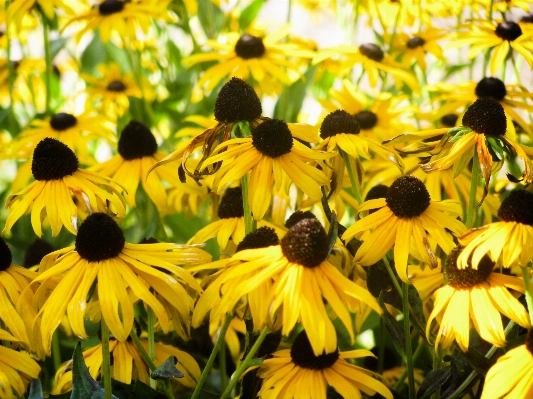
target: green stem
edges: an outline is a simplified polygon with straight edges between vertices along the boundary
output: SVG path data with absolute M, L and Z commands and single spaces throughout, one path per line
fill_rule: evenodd
M 148 344 L 148 356 L 153 364 L 155 360 L 155 351 L 154 330 L 155 318 L 153 309 L 150 307 L 148 307 L 147 312 L 147 322 Z M 150 378 L 150 387 L 154 389 L 156 388 L 156 381 Z
M 141 57 L 141 53 L 138 49 L 136 53 L 137 57 L 137 61 L 133 60 L 132 49 L 130 48 L 126 48 L 125 51 L 127 55 L 133 71 L 135 80 L 139 88 L 144 108 L 147 114 L 149 121 L 149 125 L 151 126 L 155 125 L 156 119 L 153 111 L 151 107 L 146 98 L 142 80 L 143 73 L 142 72 Z M 123 46 L 127 47 L 125 42 Z
M 260 335 L 252 347 L 244 360 L 239 365 L 228 385 L 224 391 L 220 399 L 226 399 L 231 393 L 236 384 L 244 372 L 249 366 L 253 359 L 257 351 L 261 345 L 265 338 L 269 330 L 268 327 L 264 327 Z
M 403 322 L 405 341 L 405 352 L 408 374 L 409 399 L 414 399 L 415 397 L 414 375 L 413 358 L 410 328 L 411 325 L 409 317 L 409 287 L 407 283 L 403 283 L 402 288 L 403 294 L 402 298 L 403 306 Z
M 43 36 L 44 40 L 45 60 L 45 68 L 46 66 L 45 75 L 46 96 L 45 99 L 45 111 L 46 115 L 51 115 L 50 105 L 51 101 L 51 82 L 52 64 L 50 47 L 49 36 L 49 29 L 48 22 L 44 14 L 42 14 L 43 24 Z
M 103 358 L 102 363 L 102 372 L 103 382 L 105 394 L 105 399 L 112 399 L 111 371 L 110 368 L 110 357 L 109 342 L 110 334 L 109 329 L 106 323 L 104 318 L 102 316 L 101 321 L 101 326 L 102 354 Z
M 287 23 L 291 24 L 292 10 L 292 0 L 289 0 L 288 3 L 287 19 Z
M 228 383 L 226 365 L 226 345 L 224 340 L 223 340 L 220 348 L 219 355 L 219 363 L 221 379 L 221 388 L 222 390 L 226 389 Z
M 393 388 L 394 391 L 399 391 L 400 388 L 403 383 L 403 382 L 407 376 L 408 372 L 408 368 L 404 368 L 406 369 L 404 370 L 395 384 Z M 420 343 L 413 354 L 412 358 L 414 363 L 418 358 L 421 354 L 423 349 L 426 346 L 421 343 Z
M 197 399 L 199 396 L 202 388 L 208 376 L 218 352 L 222 344 L 222 341 L 224 341 L 226 332 L 233 317 L 233 314 L 228 314 L 224 323 L 219 333 L 219 335 L 206 365 L 203 371 L 196 387 L 190 399 Z
M 384 370 L 384 366 L 385 346 L 385 324 L 384 319 L 385 318 L 381 317 L 379 327 L 378 334 L 378 374 L 382 375 Z
M 352 190 L 354 194 L 355 198 L 359 204 L 362 204 L 363 200 L 359 189 L 359 185 L 352 162 L 351 163 L 350 155 L 345 152 L 339 148 L 339 151 L 344 160 L 348 173 L 352 187 Z
M 256 229 L 256 221 L 253 219 L 248 198 L 249 178 L 247 174 L 241 178 L 241 182 L 243 202 L 244 215 L 245 225 L 245 233 L 246 235 L 252 232 Z
M 61 360 L 60 347 L 58 334 L 58 330 L 56 328 L 56 330 L 52 337 L 52 354 L 55 372 L 56 371 L 61 367 Z
M 466 227 L 469 229 L 474 226 L 476 209 L 476 200 L 477 186 L 480 169 L 479 159 L 478 158 L 476 149 L 475 147 L 474 152 L 472 170 L 471 184 L 470 189 L 470 194 L 467 213 L 466 222 Z
M 487 20 L 489 23 L 492 22 L 492 18 L 493 8 L 494 0 L 490 0 L 488 13 L 487 18 Z
M 9 99 L 10 97 L 9 111 L 10 115 L 9 122 L 9 131 L 12 135 L 16 135 L 18 132 L 16 128 L 15 120 L 14 105 L 14 92 L 15 76 L 15 72 L 11 58 L 11 44 L 10 27 L 8 23 L 5 30 L 7 45 L 7 57 L 6 61 L 7 65 L 8 73 Z M 5 8 L 5 12 L 10 3 L 9 1 L 6 1 Z
M 151 372 L 152 371 L 153 371 L 157 368 L 146 351 L 143 346 L 135 332 L 135 326 L 130 333 L 130 337 L 131 337 L 134 344 L 138 350 L 143 360 L 148 366 Z
M 529 313 L 530 319 L 531 320 L 533 320 L 533 298 L 531 288 L 531 281 L 529 275 L 529 266 L 523 266 L 522 269 L 523 278 L 526 292 L 525 291 L 527 305 Z M 528 264 L 531 265 L 531 262 Z
M 428 346 L 429 351 L 433 358 L 432 370 L 437 370 L 441 368 L 442 362 L 442 348 L 439 346 L 436 351 L 431 351 L 432 347 Z M 436 392 L 432 394 L 431 399 L 439 399 L 441 395 L 441 388 L 438 388 Z

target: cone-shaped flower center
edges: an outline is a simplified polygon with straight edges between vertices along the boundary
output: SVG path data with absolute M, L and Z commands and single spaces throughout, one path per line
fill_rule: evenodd
M 497 78 L 493 77 L 485 77 L 479 81 L 476 87 L 475 92 L 476 96 L 480 98 L 483 97 L 492 97 L 498 101 L 502 101 L 506 95 L 507 91 L 504 82 Z
M 320 133 L 320 137 L 323 139 L 342 133 L 353 134 L 359 134 L 360 130 L 359 122 L 357 120 L 354 116 L 343 110 L 337 110 L 328 114 L 324 119 L 321 126 Z
M 243 202 L 242 189 L 241 187 L 236 187 L 232 188 L 228 188 L 222 198 L 218 208 L 218 217 L 221 219 L 235 218 L 239 218 L 244 216 Z
M 372 112 L 367 110 L 363 110 L 354 115 L 355 119 L 359 122 L 360 128 L 364 130 L 369 130 L 373 128 L 377 125 L 378 119 L 376 114 Z
M 219 122 L 224 123 L 228 123 L 240 121 L 252 121 L 260 117 L 262 112 L 262 107 L 259 98 L 254 90 L 251 86 L 241 79 L 234 77 L 221 88 L 216 100 L 214 112 L 215 119 Z
M 148 127 L 137 121 L 130 121 L 122 131 L 118 144 L 118 153 L 126 160 L 132 160 L 154 155 L 157 150 L 157 143 L 155 138 Z
M 262 38 L 247 34 L 245 34 L 240 37 L 235 46 L 235 51 L 237 55 L 241 58 L 245 59 L 258 58 L 262 57 L 265 53 L 266 49 L 263 42 Z
M 305 331 L 301 331 L 294 341 L 290 352 L 292 361 L 293 363 L 302 368 L 313 370 L 324 370 L 333 366 L 339 357 L 339 353 L 338 349 L 334 352 L 327 354 L 324 353 L 318 356 L 315 356 L 307 335 Z
M 274 229 L 264 226 L 246 235 L 242 241 L 237 245 L 236 252 L 248 249 L 265 248 L 270 246 L 279 245 L 279 239 Z
M 12 262 L 12 255 L 10 250 L 6 243 L 2 237 L 0 237 L 0 271 L 4 271 L 8 269 L 10 266 Z
M 399 178 L 390 186 L 386 196 L 386 202 L 391 211 L 399 218 L 410 218 L 421 215 L 427 208 L 430 204 L 430 194 L 422 181 L 413 176 L 407 175 Z
M 407 47 L 410 49 L 415 49 L 415 48 L 423 46 L 425 44 L 425 40 L 423 38 L 419 37 L 412 37 L 407 43 Z
M 365 201 L 371 200 L 373 199 L 386 198 L 388 193 L 389 187 L 385 185 L 379 184 L 370 189 L 367 194 L 365 198 Z
M 502 105 L 494 99 L 490 97 L 483 97 L 476 100 L 466 111 L 463 117 L 463 126 L 471 128 L 474 132 L 491 136 L 504 136 L 507 128 L 507 119 Z
M 451 128 L 456 126 L 458 118 L 458 115 L 456 114 L 445 114 L 441 119 L 441 123 L 444 127 L 448 127 Z
M 382 49 L 378 46 L 376 44 L 370 43 L 366 43 L 359 46 L 359 49 L 361 53 L 362 54 L 368 58 L 374 61 L 379 62 L 384 58 L 384 53 Z
M 63 131 L 70 128 L 75 126 L 77 123 L 76 117 L 71 114 L 62 112 L 57 114 L 53 115 L 50 121 L 50 125 L 54 130 L 59 131 Z
M 477 270 L 472 268 L 469 259 L 468 266 L 464 269 L 458 269 L 457 264 L 457 260 L 460 254 L 463 250 L 465 246 L 458 245 L 448 255 L 446 263 L 445 274 L 449 285 L 456 289 L 470 289 L 481 283 L 485 282 L 491 273 L 495 264 L 486 254 L 479 263 Z
M 125 5 L 125 1 L 117 0 L 105 0 L 101 3 L 100 3 L 98 7 L 100 15 L 106 16 L 112 14 L 117 13 L 123 10 Z
M 522 35 L 522 30 L 518 24 L 510 21 L 506 21 L 501 23 L 496 27 L 495 34 L 500 38 L 504 40 L 511 41 L 515 40 Z
M 510 193 L 510 195 L 502 202 L 498 211 L 498 217 L 505 222 L 515 222 L 533 226 L 533 193 L 525 190 L 517 190 Z
M 126 89 L 126 87 L 122 81 L 118 80 L 115 80 L 111 82 L 106 86 L 107 91 L 118 92 L 124 92 Z
M 533 355 L 533 328 L 531 328 L 528 332 L 527 337 L 526 335 L 525 343 L 526 347 L 531 354 Z
M 321 223 L 316 219 L 312 218 L 302 220 L 294 225 L 281 240 L 281 249 L 286 258 L 291 262 L 299 264 L 306 267 L 312 268 L 320 265 L 328 257 L 329 247 L 326 233 Z
M 34 266 L 40 264 L 42 258 L 55 250 L 53 246 L 48 242 L 38 238 L 31 244 L 29 246 L 26 251 L 23 266 L 28 267 Z
M 252 132 L 252 142 L 255 148 L 260 152 L 272 158 L 276 158 L 290 152 L 293 145 L 293 138 L 286 122 L 278 119 L 269 119 L 257 126 Z
M 285 223 L 285 227 L 289 229 L 293 227 L 294 225 L 302 220 L 311 218 L 316 219 L 316 216 L 310 211 L 296 211 L 287 219 Z
M 87 217 L 80 227 L 76 238 L 75 247 L 80 257 L 90 262 L 97 262 L 116 257 L 123 250 L 125 243 L 124 234 L 116 222 L 108 215 L 104 213 L 93 213 Z
M 78 160 L 73 151 L 66 145 L 58 140 L 51 138 L 45 138 L 37 144 L 33 154 L 32 166 L 31 167 L 34 178 L 41 181 L 58 180 L 75 172 L 78 168 Z

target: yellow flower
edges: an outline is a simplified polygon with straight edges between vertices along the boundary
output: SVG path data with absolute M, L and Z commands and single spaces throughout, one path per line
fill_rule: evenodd
M 279 42 L 290 33 L 290 27 L 286 25 L 263 37 L 246 34 L 240 36 L 236 33 L 230 33 L 218 40 L 210 40 L 205 44 L 216 52 L 194 54 L 184 59 L 184 63 L 188 68 L 199 63 L 214 61 L 219 61 L 219 63 L 205 71 L 197 83 L 197 90 L 204 89 L 207 95 L 227 76 L 237 77 L 245 81 L 252 81 L 256 83 L 260 92 L 271 95 L 279 93 L 283 85 L 289 86 L 295 79 L 290 77 L 285 69 L 294 72 L 296 77 L 300 76 L 299 70 L 294 65 L 294 59 L 305 58 L 312 58 L 315 54 L 297 44 L 292 43 L 290 39 L 286 42 Z M 199 101 L 201 97 L 197 94 L 192 100 Z
M 22 23 L 25 16 L 35 6 L 39 7 L 49 20 L 54 20 L 55 14 L 55 8 L 58 8 L 71 15 L 75 14 L 75 10 L 80 8 L 86 6 L 87 2 L 86 0 L 15 0 L 10 3 L 6 13 L 6 19 L 10 24 L 14 23 L 18 31 L 22 31 Z
M 153 310 L 163 331 L 169 332 L 169 316 L 164 307 L 150 291 L 151 287 L 177 310 L 182 318 L 188 319 L 192 310 L 193 302 L 186 288 L 199 292 L 201 288 L 193 277 L 186 271 L 175 265 L 210 261 L 210 255 L 199 249 L 173 244 L 134 244 L 126 243 L 122 231 L 109 215 L 101 213 L 92 213 L 80 227 L 75 245 L 49 254 L 41 261 L 40 274 L 32 283 L 41 282 L 38 292 L 45 293 L 50 287 L 54 287 L 51 293 L 42 306 L 39 312 L 42 317 L 40 324 L 43 345 L 49 354 L 52 335 L 66 312 L 74 334 L 86 340 L 87 335 L 84 324 L 84 318 L 88 300 L 87 295 L 93 283 L 97 282 L 95 293 L 98 297 L 101 314 L 113 335 L 121 342 L 126 341 L 133 325 L 134 317 L 134 304 L 128 292 L 132 293 Z M 57 277 L 62 278 L 57 283 Z
M 410 68 L 414 61 L 424 72 L 427 69 L 426 58 L 427 53 L 430 53 L 439 60 L 443 60 L 443 51 L 437 41 L 442 38 L 444 31 L 436 28 L 429 28 L 411 35 L 404 32 L 400 32 L 395 36 L 391 54 L 393 58 L 401 57 L 401 62 L 406 68 Z
M 166 187 L 163 181 L 174 187 L 181 185 L 175 170 L 167 165 L 156 169 L 153 173 L 149 173 L 157 163 L 168 155 L 158 150 L 158 146 L 155 138 L 151 131 L 143 124 L 137 121 L 130 121 L 122 131 L 118 144 L 118 154 L 105 162 L 94 166 L 90 169 L 112 179 L 124 189 L 126 201 L 133 209 L 136 205 L 135 196 L 140 182 L 149 197 L 162 215 L 171 212 L 167 199 Z
M 71 149 L 59 141 L 51 138 L 45 138 L 35 148 L 32 163 L 32 171 L 35 181 L 23 190 L 8 197 L 6 203 L 6 208 L 12 211 L 7 218 L 3 233 L 8 234 L 15 222 L 31 208 L 31 223 L 36 234 L 42 236 L 42 217 L 43 210 L 51 225 L 53 237 L 58 235 L 63 225 L 72 233 L 76 235 L 78 220 L 78 208 L 72 198 L 73 194 L 78 202 L 85 205 L 89 212 L 95 211 L 108 212 L 121 219 L 125 214 L 125 201 L 117 190 L 112 187 L 109 179 L 101 175 L 88 171 L 78 169 L 78 161 Z
M 505 346 L 506 341 L 501 318 L 501 313 L 523 327 L 530 327 L 530 321 L 528 312 L 520 302 L 509 292 L 508 288 L 525 293 L 524 283 L 521 279 L 493 272 L 494 263 L 486 255 L 479 264 L 477 269 L 472 268 L 470 264 L 466 269 L 459 269 L 457 261 L 464 247 L 458 245 L 448 254 L 445 272 L 448 284 L 435 292 L 435 299 L 434 308 L 428 320 L 426 334 L 428 335 L 431 328 L 432 321 L 438 319 L 440 324 L 434 347 L 440 345 L 447 349 L 455 339 L 462 351 L 467 352 L 469 344 L 470 319 L 482 339 L 496 346 L 501 347 Z
M 463 25 L 460 32 L 449 35 L 450 42 L 446 46 L 447 48 L 458 47 L 469 45 L 468 57 L 472 59 L 485 50 L 494 48 L 490 62 L 490 71 L 494 76 L 507 61 L 506 58 L 510 51 L 514 50 L 518 53 L 533 67 L 533 30 L 523 32 L 519 24 L 511 21 L 501 21 L 503 22 L 476 20 L 470 24 Z
M 533 381 L 531 377 L 531 370 L 533 366 L 533 329 L 530 329 L 528 333 L 524 344 L 510 350 L 503 354 L 493 366 L 489 370 L 486 376 L 481 399 L 485 399 L 514 398 L 518 399 L 523 398 L 529 398 L 533 393 Z
M 0 396 L 4 399 L 11 399 L 23 397 L 30 379 L 35 379 L 39 377 L 40 367 L 27 353 L 19 352 L 7 347 L 0 345 Z M 4 330 L 0 329 L 0 340 L 17 342 L 17 339 Z M 15 396 L 13 391 L 15 391 Z
M 220 144 L 214 151 L 214 155 L 208 158 L 203 165 L 207 166 L 223 161 L 223 165 L 216 175 L 213 185 L 213 190 L 219 194 L 229 183 L 238 180 L 250 171 L 250 177 L 248 199 L 254 219 L 261 220 L 268 210 L 273 194 L 281 194 L 288 195 L 288 188 L 292 182 L 312 199 L 318 199 L 322 197 L 321 186 L 329 183 L 327 176 L 321 171 L 305 162 L 330 158 L 334 154 L 313 151 L 294 138 L 288 125 L 282 120 L 272 119 L 264 122 L 254 128 L 250 137 L 233 139 Z
M 108 43 L 113 35 L 125 43 L 138 41 L 138 30 L 141 30 L 146 36 L 152 24 L 152 19 L 166 19 L 168 16 L 168 6 L 171 0 L 135 0 L 131 1 L 113 0 L 104 0 L 96 6 L 92 7 L 87 11 L 69 20 L 67 24 L 64 28 L 74 22 L 85 21 L 86 25 L 75 34 L 78 40 L 87 32 L 99 31 L 98 32 L 103 43 Z
M 484 256 L 488 254 L 492 260 L 496 261 L 504 267 L 509 268 L 515 266 L 525 266 L 533 260 L 533 248 L 530 244 L 533 240 L 533 193 L 522 190 L 517 190 L 512 192 L 502 203 L 498 212 L 498 216 L 501 221 L 492 223 L 477 229 L 470 230 L 459 238 L 460 243 L 466 246 L 458 259 L 458 268 L 466 268 L 471 258 L 472 268 L 476 269 Z
M 349 363 L 346 359 L 355 359 L 374 355 L 368 350 L 354 350 L 343 352 L 339 352 L 338 348 L 317 354 L 312 348 L 306 331 L 302 331 L 296 338 L 291 348 L 275 352 L 272 358 L 265 360 L 259 368 L 258 374 L 264 381 L 261 389 L 258 395 L 265 399 L 280 399 L 305 398 L 326 399 L 328 386 L 332 387 L 344 398 L 361 398 L 361 391 L 367 395 L 372 396 L 377 393 L 388 399 L 392 399 L 393 395 L 385 385 L 377 379 L 377 375 L 368 370 Z
M 108 345 L 112 360 L 111 373 L 112 378 L 125 384 L 132 384 L 132 381 L 138 380 L 148 385 L 150 381 L 150 371 L 148 366 L 144 361 L 136 345 L 130 340 L 123 342 L 111 338 Z M 200 377 L 200 370 L 198 364 L 191 355 L 174 347 L 157 342 L 154 346 L 155 350 L 155 366 L 159 366 L 171 356 L 175 356 L 179 360 L 175 367 L 185 376 L 181 378 L 173 378 L 172 381 L 193 389 Z M 82 356 L 92 378 L 96 380 L 101 373 L 103 357 L 102 352 L 102 345 L 99 344 L 82 352 Z M 72 359 L 62 365 L 55 374 L 55 386 L 52 393 L 56 395 L 72 390 Z M 146 352 L 148 349 L 148 343 L 146 339 L 139 340 Z
M 359 220 L 347 229 L 342 238 L 346 241 L 359 236 L 373 228 L 355 255 L 355 262 L 359 262 L 362 266 L 376 264 L 394 245 L 394 254 L 395 266 L 399 276 L 404 282 L 409 282 L 407 271 L 408 258 L 412 247 L 416 250 L 422 261 L 432 267 L 437 267 L 437 260 L 429 245 L 428 238 L 432 237 L 447 254 L 454 246 L 453 237 L 445 230 L 447 229 L 457 236 L 465 231 L 465 226 L 456 219 L 461 213 L 460 205 L 453 201 L 432 202 L 428 191 L 423 183 L 414 176 L 401 176 L 389 187 L 386 198 L 373 199 L 364 202 L 359 211 L 381 208 Z

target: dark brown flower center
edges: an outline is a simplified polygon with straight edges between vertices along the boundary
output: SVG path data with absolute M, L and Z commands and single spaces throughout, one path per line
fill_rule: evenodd
M 448 127 L 451 128 L 456 126 L 458 118 L 458 115 L 456 114 L 445 114 L 441 119 L 441 123 L 444 127 Z
M 531 328 L 528 332 L 525 341 L 525 345 L 527 349 L 533 357 L 533 328 Z
M 486 254 L 479 263 L 477 270 L 472 268 L 469 259 L 468 266 L 464 269 L 458 269 L 457 264 L 458 257 L 465 247 L 458 244 L 450 253 L 447 258 L 446 267 L 444 273 L 450 286 L 456 289 L 470 289 L 481 283 L 485 282 L 491 273 L 495 264 Z
M 4 271 L 8 269 L 10 266 L 12 262 L 12 255 L 10 250 L 6 243 L 2 237 L 0 237 L 0 271 Z
M 511 41 L 515 40 L 522 35 L 522 30 L 518 24 L 510 21 L 506 21 L 501 23 L 496 27 L 495 34 L 500 38 L 504 40 Z
M 476 96 L 480 98 L 483 97 L 492 97 L 498 101 L 502 101 L 506 95 L 507 91 L 504 82 L 497 78 L 493 77 L 485 77 L 479 81 L 476 87 L 475 92 Z
M 221 88 L 216 100 L 214 114 L 215 118 L 218 122 L 227 123 L 242 121 L 252 121 L 260 117 L 262 112 L 262 107 L 259 98 L 253 88 L 241 79 L 234 77 Z
M 37 265 L 39 265 L 43 257 L 54 251 L 55 251 L 54 247 L 46 241 L 39 238 L 29 245 L 26 251 L 23 265 L 26 267 L 31 267 Z
M 267 156 L 274 158 L 290 153 L 293 143 L 293 138 L 286 122 L 278 119 L 269 119 L 255 127 L 252 132 L 252 143 L 257 150 Z
M 237 245 L 236 252 L 248 249 L 265 248 L 270 246 L 279 245 L 279 239 L 274 229 L 264 226 L 246 235 L 242 241 Z
M 76 117 L 71 114 L 67 113 L 58 113 L 53 115 L 50 121 L 50 125 L 54 130 L 59 131 L 63 131 L 72 127 L 76 126 L 77 122 Z
M 426 210 L 430 204 L 430 195 L 423 182 L 414 176 L 408 175 L 399 178 L 390 186 L 386 196 L 386 202 L 391 211 L 399 218 L 410 218 L 421 215 Z
M 45 138 L 37 144 L 33 154 L 32 166 L 31 167 L 34 178 L 41 181 L 59 180 L 68 175 L 72 175 L 78 168 L 78 160 L 73 151 L 66 145 L 58 140 L 51 138 Z
M 242 189 L 241 187 L 235 187 L 233 188 L 228 188 L 225 193 L 220 202 L 218 209 L 218 217 L 221 219 L 235 218 L 239 218 L 244 216 L 243 202 Z
M 377 115 L 371 111 L 365 110 L 363 110 L 354 115 L 355 119 L 359 122 L 360 128 L 364 130 L 369 130 L 373 128 L 377 125 L 378 119 Z
M 100 15 L 107 16 L 112 14 L 117 13 L 123 10 L 126 2 L 125 1 L 117 0 L 104 0 L 103 2 L 98 5 L 98 7 Z
M 119 81 L 120 80 L 116 80 L 109 83 L 106 88 L 107 91 L 118 92 L 124 92 L 126 89 L 126 87 L 123 82 Z
M 75 248 L 80 257 L 90 262 L 98 262 L 116 257 L 123 250 L 125 243 L 125 238 L 123 232 L 115 221 L 108 215 L 104 213 L 93 213 L 87 217 L 80 227 L 76 237 Z
M 240 37 L 235 46 L 235 51 L 238 56 L 244 59 L 258 58 L 262 57 L 265 53 L 266 49 L 263 42 L 262 38 L 247 34 L 245 34 Z
M 521 18 L 520 22 L 525 23 L 533 23 L 533 13 L 531 14 L 526 15 Z
M 324 119 L 321 126 L 320 133 L 320 137 L 323 139 L 342 133 L 351 134 L 359 134 L 360 128 L 358 121 L 354 116 L 343 110 L 337 110 L 328 114 Z
M 474 132 L 491 136 L 504 136 L 507 128 L 507 119 L 502 105 L 494 99 L 490 97 L 481 97 L 476 100 L 466 111 L 463 117 L 463 126 L 471 128 Z
M 366 43 L 359 46 L 359 49 L 361 53 L 362 54 L 368 58 L 374 61 L 379 62 L 384 58 L 384 53 L 382 49 L 378 46 L 376 44 L 370 43 Z
M 533 226 L 533 193 L 525 190 L 515 190 L 510 193 L 508 197 L 504 199 L 498 211 L 498 216 L 502 221 L 509 222 L 515 222 L 527 225 Z
M 324 370 L 332 367 L 339 358 L 339 353 L 338 349 L 334 352 L 328 354 L 324 353 L 318 356 L 315 356 L 307 335 L 305 331 L 301 331 L 294 341 L 290 353 L 292 361 L 295 365 L 305 369 L 316 370 Z
M 312 218 L 310 219 L 304 219 L 292 226 L 288 232 L 281 240 L 281 249 L 286 258 L 291 262 L 307 267 L 312 268 L 320 265 L 327 258 L 329 251 L 328 239 L 325 231 L 322 225 L 317 219 Z
M 408 41 L 407 46 L 410 49 L 415 49 L 415 48 L 423 46 L 425 44 L 425 40 L 423 38 L 419 37 L 413 37 Z
M 316 219 L 316 216 L 310 211 L 296 211 L 287 219 L 285 223 L 285 227 L 289 229 L 302 220 L 312 218 Z
M 126 160 L 140 159 L 144 157 L 153 156 L 157 151 L 157 141 L 149 128 L 140 122 L 132 120 L 123 128 L 118 144 L 118 151 L 122 158 Z

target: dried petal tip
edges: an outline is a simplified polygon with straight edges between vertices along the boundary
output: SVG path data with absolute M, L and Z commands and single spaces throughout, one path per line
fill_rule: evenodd
M 116 222 L 108 215 L 104 213 L 93 213 L 87 217 L 80 227 L 76 239 L 75 247 L 80 257 L 90 262 L 98 262 L 118 256 L 124 247 L 125 243 L 124 234 Z
M 262 108 L 259 98 L 251 86 L 241 79 L 234 77 L 224 85 L 221 89 L 216 100 L 214 114 L 216 121 L 223 123 L 231 123 L 241 121 L 252 121 L 260 117 L 262 112 Z
M 118 151 L 124 160 L 130 160 L 139 159 L 144 157 L 153 156 L 157 151 L 158 146 L 155 138 L 149 128 L 140 122 L 132 120 L 123 128 L 118 144 Z
M 66 145 L 58 140 L 51 138 L 45 138 L 37 144 L 33 154 L 32 167 L 32 173 L 35 179 L 42 181 L 59 180 L 68 175 L 72 175 L 78 168 L 78 160 L 73 151 Z
M 466 111 L 463 117 L 463 126 L 471 128 L 474 132 L 491 136 L 504 136 L 507 128 L 507 121 L 504 109 L 500 103 L 491 97 L 483 97 L 476 100 Z
M 294 225 L 285 236 L 281 239 L 281 249 L 286 258 L 291 262 L 307 267 L 311 268 L 319 266 L 327 258 L 329 251 L 328 239 L 325 231 L 320 222 L 316 219 L 311 218 L 302 220 Z

